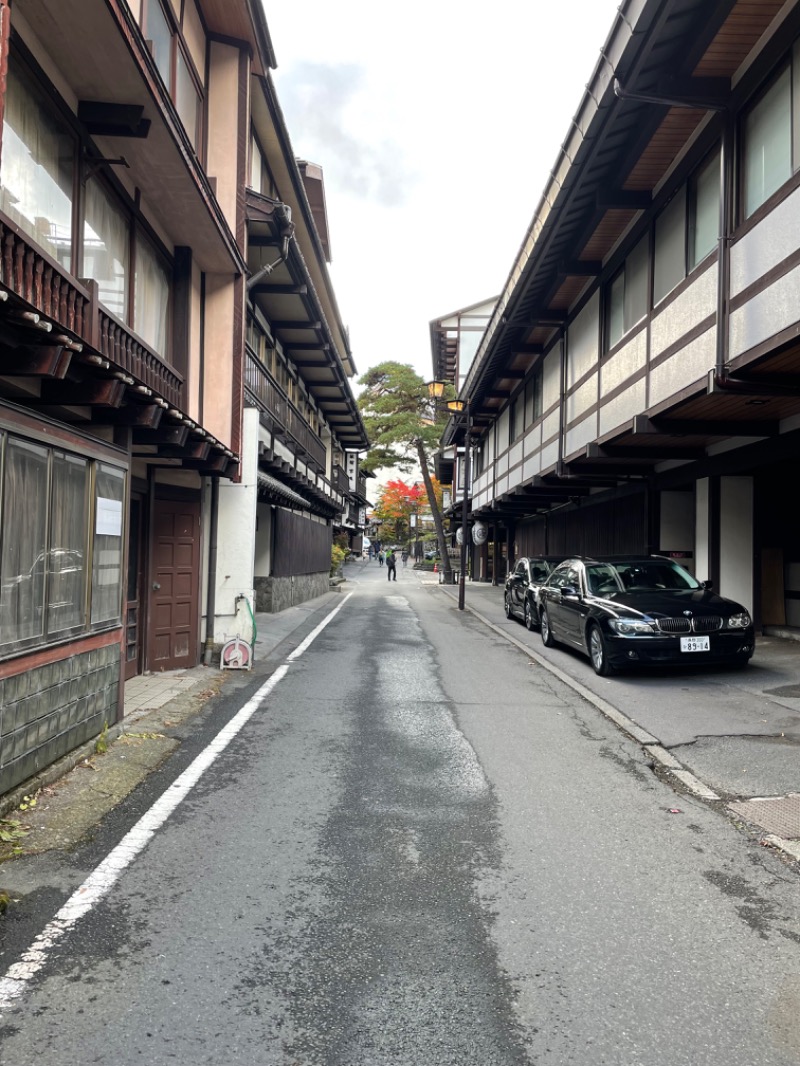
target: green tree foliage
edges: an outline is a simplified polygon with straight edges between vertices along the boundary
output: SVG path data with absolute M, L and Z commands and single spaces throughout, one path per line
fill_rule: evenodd
M 357 401 L 372 446 L 361 466 L 368 471 L 393 467 L 407 473 L 419 463 L 436 531 L 445 571 L 450 569 L 441 514 L 430 472 L 430 465 L 448 418 L 447 412 L 434 406 L 429 397 L 426 384 L 410 365 L 387 361 L 370 369 L 358 382 L 364 388 Z M 451 388 L 444 399 L 454 398 Z

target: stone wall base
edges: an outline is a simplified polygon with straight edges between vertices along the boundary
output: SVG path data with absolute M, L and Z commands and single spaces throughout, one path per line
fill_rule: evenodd
M 321 573 L 280 577 L 255 577 L 255 612 L 260 613 L 276 613 L 309 600 L 323 595 L 329 591 L 329 573 Z

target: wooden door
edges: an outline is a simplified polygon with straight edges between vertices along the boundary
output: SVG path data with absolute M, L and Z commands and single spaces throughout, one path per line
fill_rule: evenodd
M 173 670 L 197 665 L 199 657 L 198 610 L 199 602 L 200 500 L 155 500 L 154 502 L 152 556 L 149 598 L 148 666 L 151 671 Z

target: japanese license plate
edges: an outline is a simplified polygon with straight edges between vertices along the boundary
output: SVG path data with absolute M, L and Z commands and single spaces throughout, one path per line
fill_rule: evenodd
M 696 637 L 680 637 L 680 648 L 682 652 L 706 652 L 710 650 L 710 638 L 707 636 L 700 636 Z

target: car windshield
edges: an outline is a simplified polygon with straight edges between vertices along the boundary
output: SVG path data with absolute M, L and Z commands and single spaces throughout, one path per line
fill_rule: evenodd
M 633 559 L 616 561 L 612 564 L 598 564 L 586 567 L 587 581 L 590 592 L 599 595 L 607 595 L 619 591 L 691 590 L 701 588 L 700 583 L 690 574 L 677 564 L 665 559 Z

